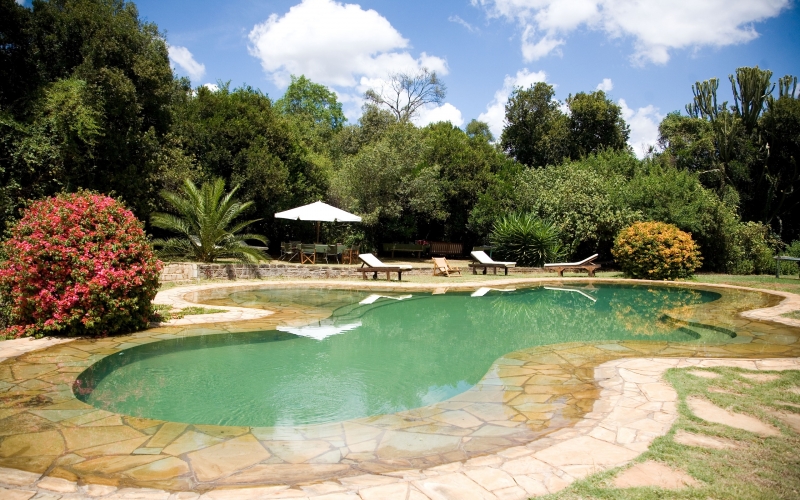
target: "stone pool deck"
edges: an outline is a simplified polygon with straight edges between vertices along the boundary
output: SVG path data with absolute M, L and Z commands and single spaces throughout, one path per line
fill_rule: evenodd
M 25 339 L 0 343 L 0 358 L 10 358 L 0 365 L 0 467 L 0 498 L 137 498 L 356 498 L 369 499 L 522 498 L 555 491 L 590 473 L 626 464 L 647 448 L 653 439 L 667 432 L 676 417 L 675 391 L 660 378 L 666 368 L 687 366 L 734 366 L 761 370 L 800 369 L 799 333 L 793 329 L 764 323 L 789 307 L 800 307 L 800 297 L 781 293 L 784 302 L 756 312 L 757 321 L 743 317 L 727 318 L 740 332 L 741 343 L 712 346 L 630 341 L 595 344 L 563 344 L 516 351 L 498 359 L 477 386 L 449 400 L 416 410 L 334 424 L 293 428 L 257 428 L 189 425 L 116 415 L 87 405 L 74 398 L 71 385 L 81 370 L 103 357 L 135 345 L 189 334 L 180 324 L 114 339 L 76 340 L 69 343 Z M 245 323 L 262 327 L 323 317 L 321 311 L 284 309 Z M 238 323 L 214 324 L 192 334 L 237 331 Z M 730 313 L 723 307 L 691 311 L 693 317 Z M 193 289 L 171 289 L 173 299 L 184 300 L 187 294 L 204 291 Z M 492 285 L 520 284 L 518 279 Z M 369 286 L 386 289 L 386 283 Z

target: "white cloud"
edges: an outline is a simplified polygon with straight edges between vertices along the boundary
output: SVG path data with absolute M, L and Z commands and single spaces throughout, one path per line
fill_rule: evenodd
M 611 79 L 609 78 L 604 78 L 601 83 L 597 85 L 596 89 L 604 92 L 608 92 L 612 90 L 613 88 L 613 83 Z
M 475 32 L 479 31 L 478 29 L 466 21 L 458 15 L 451 15 L 448 19 L 448 21 L 456 23 L 461 25 L 471 32 Z
M 482 0 L 472 0 L 472 4 L 484 7 L 490 17 L 505 18 L 520 25 L 522 32 L 522 52 L 526 61 L 535 60 L 557 51 L 567 34 L 583 26 L 604 32 L 612 38 L 632 37 L 635 49 L 631 59 L 638 63 L 650 62 L 661 64 L 668 62 L 671 50 L 709 46 L 723 46 L 748 42 L 759 36 L 752 24 L 778 15 L 790 5 L 790 0 L 676 0 L 669 1 L 635 0 Z
M 634 110 L 628 107 L 624 99 L 619 99 L 618 103 L 622 109 L 623 117 L 630 127 L 630 132 L 629 145 L 633 148 L 636 155 L 640 158 L 644 157 L 650 146 L 656 146 L 658 138 L 658 126 L 664 116 L 658 113 L 658 109 L 651 105 Z
M 450 103 L 446 103 L 440 106 L 429 106 L 420 108 L 416 117 L 412 120 L 415 125 L 422 127 L 432 123 L 443 122 L 449 122 L 458 127 L 462 127 L 464 120 L 461 111 Z
M 217 84 L 209 83 L 205 83 L 203 86 L 213 92 L 217 92 L 219 90 L 219 86 Z
M 506 75 L 502 88 L 495 92 L 493 100 L 488 104 L 485 112 L 479 115 L 478 120 L 488 124 L 493 135 L 499 139 L 505 124 L 505 106 L 513 90 L 517 87 L 527 88 L 536 83 L 546 81 L 546 76 L 545 71 L 531 72 L 526 68 L 519 71 L 514 76 Z
M 205 74 L 205 68 L 204 64 L 197 62 L 190 51 L 186 47 L 178 46 L 168 45 L 168 52 L 170 60 L 188 74 L 191 79 L 200 80 Z
M 410 44 L 386 19 L 374 10 L 364 10 L 359 5 L 339 3 L 333 0 L 303 0 L 282 16 L 272 14 L 265 22 L 255 25 L 249 35 L 251 55 L 259 59 L 265 72 L 279 87 L 289 84 L 290 75 L 304 75 L 313 81 L 327 85 L 343 87 L 358 87 L 364 76 L 368 79 L 384 78 L 394 72 L 414 72 L 425 67 L 442 75 L 448 72 L 446 60 L 423 53 L 419 58 L 415 58 L 406 50 Z

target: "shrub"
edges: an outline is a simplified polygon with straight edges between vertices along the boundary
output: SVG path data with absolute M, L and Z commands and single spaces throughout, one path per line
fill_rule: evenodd
M 612 253 L 625 274 L 635 278 L 654 279 L 672 279 L 689 277 L 700 264 L 702 259 L 695 243 L 690 234 L 682 231 L 673 225 L 660 222 L 638 222 L 621 231 L 617 237 Z
M 733 231 L 733 242 L 729 257 L 729 272 L 733 274 L 767 274 L 774 273 L 776 262 L 773 258 L 783 245 L 779 238 L 773 235 L 769 227 L 759 222 L 747 222 L 738 224 Z
M 64 194 L 32 203 L 11 231 L 11 237 L 1 245 L 7 259 L 0 263 L 0 295 L 10 298 L 6 306 L 8 326 L 3 334 L 18 337 L 52 334 L 93 336 L 127 332 L 146 327 L 152 315 L 152 301 L 157 291 L 161 264 L 155 257 L 140 222 L 118 202 L 106 196 L 84 191 L 73 194 Z
M 499 257 L 512 260 L 522 265 L 529 266 L 541 266 L 547 262 L 551 262 L 557 259 L 561 253 L 561 248 L 559 234 L 554 224 L 548 221 L 541 220 L 532 214 L 513 214 L 502 218 L 496 222 L 490 239 Z

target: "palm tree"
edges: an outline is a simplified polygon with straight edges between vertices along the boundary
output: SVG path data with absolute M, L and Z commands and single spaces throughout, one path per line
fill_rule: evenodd
M 239 234 L 244 228 L 260 219 L 243 221 L 234 224 L 234 220 L 253 204 L 251 202 L 239 203 L 233 197 L 239 186 L 234 187 L 230 192 L 224 193 L 224 179 L 216 178 L 211 182 L 205 183 L 198 189 L 189 179 L 185 180 L 181 193 L 164 191 L 160 194 L 179 214 L 158 213 L 152 214 L 151 221 L 153 226 L 181 234 L 181 237 L 153 240 L 154 246 L 159 247 L 159 255 L 166 257 L 189 257 L 201 262 L 213 262 L 219 258 L 234 258 L 240 261 L 258 262 L 260 260 L 269 260 L 269 256 L 259 249 L 247 245 L 246 240 L 255 240 L 267 245 L 269 239 L 259 234 Z

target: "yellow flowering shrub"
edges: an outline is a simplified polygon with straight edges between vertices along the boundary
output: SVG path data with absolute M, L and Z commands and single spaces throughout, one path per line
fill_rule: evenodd
M 670 224 L 659 222 L 641 222 L 633 224 L 620 232 L 616 238 L 612 253 L 624 273 L 635 278 L 659 280 L 671 280 L 690 277 L 701 264 L 702 260 L 698 249 L 690 234 L 685 232 Z

